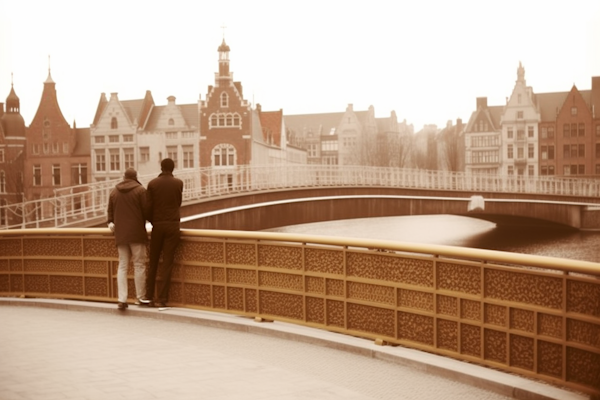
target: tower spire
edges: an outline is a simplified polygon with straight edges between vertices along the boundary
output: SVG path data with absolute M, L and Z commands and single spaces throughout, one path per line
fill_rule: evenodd
M 54 83 L 54 82 L 51 76 L 51 70 L 50 59 L 50 55 L 48 55 L 48 76 L 45 82 L 46 83 Z

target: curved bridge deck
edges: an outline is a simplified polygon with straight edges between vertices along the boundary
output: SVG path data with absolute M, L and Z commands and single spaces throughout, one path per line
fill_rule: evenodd
M 600 264 L 595 263 L 454 247 L 318 236 L 207 230 L 184 230 L 176 258 L 170 304 L 178 307 L 220 312 L 266 320 L 275 320 L 369 339 L 381 344 L 395 344 L 559 384 L 594 395 L 600 395 Z M 0 231 L 0 295 L 115 302 L 116 274 L 118 257 L 109 229 L 65 229 Z

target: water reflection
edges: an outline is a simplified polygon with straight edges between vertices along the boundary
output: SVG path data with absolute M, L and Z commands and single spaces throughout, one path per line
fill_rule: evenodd
M 464 217 L 448 215 L 429 215 L 354 219 L 304 224 L 275 228 L 267 231 L 312 234 L 330 236 L 340 236 L 435 244 L 497 250 L 528 254 L 532 254 L 581 260 L 600 262 L 600 232 L 589 232 L 554 230 L 546 228 L 497 228 L 495 224 L 486 221 Z

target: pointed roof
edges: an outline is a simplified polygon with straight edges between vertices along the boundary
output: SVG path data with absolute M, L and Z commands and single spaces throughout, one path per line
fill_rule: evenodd
M 282 129 L 283 113 L 282 109 L 278 111 L 270 111 L 264 112 L 262 111 L 258 113 L 262 127 L 263 136 L 263 140 L 268 143 L 281 147 Z
M 105 93 L 101 93 L 100 99 L 97 108 L 93 121 L 93 125 L 97 125 L 98 122 L 108 103 L 108 101 Z
M 225 40 L 223 37 L 222 44 L 219 46 L 218 51 L 221 52 L 228 52 L 230 51 L 230 47 L 226 44 Z

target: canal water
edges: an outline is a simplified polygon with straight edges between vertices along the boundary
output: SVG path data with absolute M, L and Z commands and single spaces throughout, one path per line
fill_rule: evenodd
M 376 239 L 467 247 L 555 257 L 595 262 L 600 263 L 600 232 L 589 232 L 565 230 L 554 230 L 546 228 L 499 228 L 491 222 L 465 217 L 446 215 L 432 215 L 428 216 L 410 216 L 352 219 L 296 225 L 266 230 L 272 232 L 296 233 L 331 236 Z

